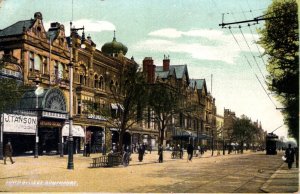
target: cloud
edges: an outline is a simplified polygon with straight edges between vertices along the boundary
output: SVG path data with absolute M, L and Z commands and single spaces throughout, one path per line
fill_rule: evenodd
M 253 53 L 257 52 L 257 45 L 254 44 L 253 39 L 256 40 L 258 39 L 258 35 L 254 34 L 250 34 L 244 33 L 244 36 L 240 33 L 235 33 L 234 37 L 230 34 L 225 34 L 223 30 L 216 30 L 202 29 L 190 30 L 185 32 L 172 28 L 166 28 L 150 32 L 148 35 L 152 37 L 157 37 L 161 38 L 161 39 L 155 38 L 151 38 L 137 43 L 133 48 L 135 51 L 142 50 L 149 50 L 153 51 L 181 53 L 186 53 L 192 56 L 193 58 L 203 60 L 222 61 L 230 64 L 234 63 L 236 58 L 240 57 L 241 52 L 250 52 L 249 47 Z M 190 39 L 194 42 L 190 43 L 190 40 L 186 44 L 186 39 L 190 37 L 200 37 L 200 39 Z M 211 44 L 207 45 L 207 41 L 211 42 Z M 235 38 L 239 44 L 239 45 L 235 42 Z M 263 52 L 262 47 L 259 51 Z M 248 42 L 246 43 L 243 36 Z M 167 39 L 162 39 L 163 38 L 169 38 Z
M 182 36 L 182 32 L 172 28 L 165 28 L 167 29 L 163 29 L 155 31 L 149 33 L 148 35 L 153 36 L 161 37 L 172 38 L 178 38 Z
M 198 37 L 202 37 L 210 39 L 214 39 L 217 37 L 222 35 L 223 33 L 222 31 L 218 30 L 211 30 L 205 29 L 191 30 L 186 32 L 177 30 L 178 29 L 170 28 L 164 28 L 166 29 L 162 29 L 151 32 L 147 35 L 152 36 L 170 38 L 179 38 L 183 36 Z
M 77 28 L 80 28 L 84 26 L 85 30 L 85 32 L 97 32 L 108 31 L 112 31 L 116 29 L 115 25 L 112 23 L 108 21 L 96 21 L 85 19 L 81 19 L 79 20 L 73 21 L 73 24 L 71 24 Z M 70 33 L 70 23 L 64 22 L 66 23 L 62 23 L 65 27 L 65 33 L 68 34 Z M 50 22 L 44 22 L 44 26 L 46 30 L 51 26 L 49 25 L 53 22 L 48 21 Z

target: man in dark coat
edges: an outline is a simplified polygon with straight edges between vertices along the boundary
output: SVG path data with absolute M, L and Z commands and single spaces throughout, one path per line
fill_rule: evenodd
M 4 164 L 6 164 L 6 160 L 8 156 L 9 157 L 12 164 L 14 163 L 13 159 L 12 158 L 12 153 L 13 151 L 12 146 L 10 141 L 7 141 L 9 142 L 5 145 L 4 150 Z
M 145 150 L 144 152 L 144 146 L 141 144 L 138 149 L 138 157 L 140 163 L 141 161 L 142 163 L 144 154 Z
M 288 147 L 285 152 L 286 162 L 288 163 L 288 167 L 290 170 L 294 161 L 295 153 L 295 152 L 293 148 L 291 148 L 291 144 L 289 144 Z
M 162 145 L 159 145 L 158 151 L 159 159 L 159 163 L 163 163 L 163 149 Z
M 187 147 L 188 159 L 188 161 L 192 161 L 193 153 L 194 148 L 193 148 L 192 144 L 189 143 Z

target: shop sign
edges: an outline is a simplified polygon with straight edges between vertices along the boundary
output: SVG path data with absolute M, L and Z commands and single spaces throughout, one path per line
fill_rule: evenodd
M 60 119 L 67 119 L 67 115 L 62 113 L 52 112 L 47 111 L 43 111 L 42 114 L 43 117 L 53 118 Z
M 37 117 L 35 116 L 29 116 L 12 114 L 8 114 L 4 113 L 1 118 L 2 118 L 3 126 L 3 132 L 22 133 L 36 133 L 37 123 Z
M 91 119 L 103 121 L 107 121 L 108 120 L 104 117 L 100 115 L 89 114 L 87 117 L 89 119 Z
M 53 121 L 47 121 L 43 120 L 41 121 L 40 121 L 39 125 L 42 126 L 59 127 L 62 127 L 63 126 L 61 122 Z

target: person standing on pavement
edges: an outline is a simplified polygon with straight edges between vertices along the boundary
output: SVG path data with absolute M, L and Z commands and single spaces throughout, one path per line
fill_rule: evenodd
M 163 163 L 163 149 L 162 145 L 159 145 L 158 151 L 159 159 L 159 163 Z
M 6 145 L 5 144 L 4 151 L 4 163 L 6 166 L 6 161 L 7 157 L 9 157 L 11 162 L 11 164 L 15 163 L 12 158 L 12 155 L 13 151 L 12 146 L 10 141 L 10 139 Z
M 142 163 L 144 154 L 145 150 L 144 152 L 144 147 L 141 143 L 138 149 L 138 157 L 140 163 L 141 161 Z
M 187 147 L 187 151 L 188 155 L 187 162 L 190 161 L 192 161 L 193 153 L 194 148 L 193 147 L 191 143 L 189 143 Z
M 294 163 L 295 152 L 293 148 L 291 148 L 291 144 L 289 144 L 288 147 L 285 152 L 286 161 L 288 164 L 288 168 L 291 169 L 292 167 L 293 161 Z

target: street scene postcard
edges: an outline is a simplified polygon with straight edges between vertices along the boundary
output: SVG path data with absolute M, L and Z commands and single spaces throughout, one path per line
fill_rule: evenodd
M 0 192 L 19 193 L 41 192 L 118 193 L 299 193 L 299 34 L 298 9 L 299 1 L 295 0 L 53 0 L 0 0 Z

